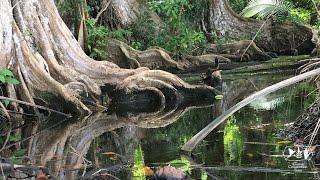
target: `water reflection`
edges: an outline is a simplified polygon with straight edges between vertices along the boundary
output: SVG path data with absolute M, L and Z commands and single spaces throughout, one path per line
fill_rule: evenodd
M 255 179 L 259 178 L 270 179 L 289 179 L 303 176 L 313 178 L 314 172 L 310 167 L 299 173 L 294 173 L 294 170 L 288 168 L 288 164 L 281 155 L 282 151 L 286 146 L 283 144 L 277 144 L 278 140 L 272 135 L 273 131 L 287 123 L 292 121 L 315 99 L 314 95 L 305 96 L 315 88 L 312 84 L 302 83 L 302 84 L 279 91 L 266 97 L 263 101 L 259 100 L 248 106 L 242 109 L 231 118 L 226 124 L 222 125 L 215 131 L 210 134 L 195 150 L 195 159 L 189 160 L 191 164 L 189 172 L 194 179 Z M 224 99 L 215 103 L 212 107 L 193 109 L 187 112 L 176 121 L 168 126 L 156 129 L 134 128 L 135 133 L 130 142 L 126 141 L 117 145 L 113 144 L 114 138 L 114 133 L 121 139 L 128 136 L 123 132 L 126 128 L 119 129 L 111 133 L 106 133 L 98 138 L 104 142 L 99 146 L 105 151 L 113 151 L 120 152 L 118 148 L 124 149 L 130 143 L 144 155 L 143 164 L 152 167 L 157 167 L 169 164 L 174 160 L 183 161 L 184 159 L 179 152 L 180 148 L 184 143 L 221 113 L 247 96 L 255 91 L 259 90 L 284 78 L 285 77 L 256 77 L 248 79 L 234 79 L 224 82 L 221 88 L 224 95 Z M 122 153 L 131 158 L 134 153 L 127 152 L 122 151 Z M 199 169 L 199 164 L 205 164 Z M 133 177 L 132 171 L 129 179 Z
M 98 168 L 116 167 L 116 171 L 111 172 L 120 179 L 146 179 L 143 167 L 148 166 L 152 168 L 160 167 L 169 164 L 176 165 L 187 170 L 192 178 L 197 179 L 256 179 L 260 178 L 267 179 L 290 179 L 294 177 L 313 177 L 311 166 L 297 173 L 288 167 L 288 163 L 281 156 L 281 152 L 285 148 L 285 144 L 278 144 L 278 140 L 273 137 L 273 130 L 293 121 L 314 99 L 314 95 L 305 96 L 315 89 L 312 84 L 304 83 L 277 92 L 252 103 L 233 115 L 226 123 L 221 125 L 204 140 L 194 151 L 194 159 L 180 155 L 179 149 L 183 144 L 220 114 L 255 91 L 259 90 L 284 78 L 262 76 L 264 77 L 243 78 L 239 79 L 232 77 L 223 83 L 221 89 L 224 96 L 224 100 L 213 102 L 212 100 L 195 102 L 191 104 L 173 104 L 160 110 L 151 109 L 141 112 L 133 108 L 122 106 L 116 106 L 109 109 L 107 113 L 97 113 L 81 119 L 71 119 L 57 125 L 53 128 L 43 130 L 29 142 L 28 155 L 36 165 L 46 165 L 52 175 L 60 179 L 75 179 L 82 176 L 84 157 L 89 160 Z M 83 176 L 90 177 L 96 171 L 91 171 Z M 87 165 L 87 171 L 96 169 Z M 57 117 L 54 122 L 61 121 Z
M 106 158 L 107 153 L 99 154 L 106 149 L 100 148 L 104 146 L 101 142 L 108 144 L 112 143 L 115 148 L 111 152 L 115 152 L 125 159 L 129 164 L 124 168 L 125 172 L 130 171 L 129 175 L 121 178 L 128 179 L 138 174 L 128 169 L 131 163 L 135 163 L 135 168 L 140 168 L 137 164 L 141 163 L 144 156 L 142 153 L 140 140 L 146 135 L 139 129 L 148 128 L 157 128 L 167 126 L 174 122 L 191 109 L 210 106 L 215 100 L 203 100 L 190 104 L 183 104 L 167 107 L 161 110 L 139 113 L 135 110 L 131 111 L 128 108 L 124 113 L 121 107 L 114 108 L 105 113 L 97 113 L 81 119 L 71 119 L 52 128 L 41 131 L 38 135 L 31 139 L 30 146 L 28 150 L 28 155 L 35 164 L 40 165 L 49 165 L 49 170 L 53 176 L 61 178 L 74 179 L 80 175 L 78 169 L 83 169 L 84 159 L 87 154 L 90 159 L 97 168 L 109 167 L 112 163 L 120 163 L 111 161 L 111 164 L 100 159 Z M 104 136 L 97 138 L 106 132 L 110 132 L 109 135 L 112 140 L 103 141 Z M 91 152 L 88 153 L 91 145 Z M 51 121 L 59 121 L 55 119 Z

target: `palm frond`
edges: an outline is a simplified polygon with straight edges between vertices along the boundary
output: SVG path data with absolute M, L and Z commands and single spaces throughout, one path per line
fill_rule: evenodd
M 245 17 L 251 17 L 256 15 L 259 17 L 264 18 L 273 14 L 276 14 L 286 12 L 293 8 L 293 5 L 289 2 L 285 0 L 251 0 L 248 5 L 240 14 L 241 15 Z

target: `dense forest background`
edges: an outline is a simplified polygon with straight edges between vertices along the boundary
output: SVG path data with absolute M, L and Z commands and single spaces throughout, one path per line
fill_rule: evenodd
M 195 55 L 199 55 L 203 53 L 205 44 L 209 43 L 218 44 L 222 44 L 235 41 L 233 34 L 222 34 L 217 31 L 208 29 L 209 8 L 215 1 L 203 0 L 199 1 L 181 0 L 171 0 L 159 1 L 155 0 L 118 2 L 119 4 L 108 0 L 102 1 L 86 0 L 88 1 L 79 0 L 75 1 L 67 0 L 56 0 L 59 12 L 68 26 L 73 32 L 87 53 L 91 57 L 99 60 L 107 58 L 108 54 L 105 50 L 109 38 L 114 38 L 124 42 L 138 50 L 145 50 L 151 47 L 160 47 L 176 55 L 186 54 Z M 293 1 L 281 0 L 281 1 L 269 1 L 270 6 L 264 8 L 263 1 L 252 1 L 256 4 L 255 9 L 262 9 L 275 8 L 285 6 L 286 10 L 272 15 L 272 22 L 290 22 L 303 25 L 309 25 L 319 30 L 320 24 L 318 18 L 317 7 L 320 1 Z M 230 0 L 229 4 L 236 13 L 240 14 L 249 4 L 249 0 Z M 237 40 L 249 40 L 253 38 L 253 34 L 247 34 L 237 38 Z M 121 3 L 127 4 L 127 6 L 133 9 L 123 9 L 121 14 Z M 262 21 L 263 19 L 256 15 L 251 17 Z M 125 20 L 125 13 L 131 13 L 127 20 Z

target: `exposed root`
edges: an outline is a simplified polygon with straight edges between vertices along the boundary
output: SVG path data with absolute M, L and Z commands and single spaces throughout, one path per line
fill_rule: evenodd
M 255 43 L 251 41 L 247 40 L 245 41 L 240 41 L 233 43 L 229 43 L 218 45 L 214 44 L 210 44 L 206 46 L 206 52 L 209 53 L 219 54 L 220 55 L 231 59 L 235 61 L 259 61 L 270 60 L 271 58 L 270 56 L 257 47 Z
M 24 1 L 16 5 L 13 15 L 8 0 L 0 1 L 1 6 L 8 7 L 8 16 L 12 18 L 10 22 L 12 26 L 3 34 L 9 34 L 13 32 L 12 36 L 8 42 L 13 43 L 15 51 L 10 51 L 10 58 L 16 60 L 12 62 L 12 67 L 17 67 L 18 77 L 21 83 L 18 87 L 20 98 L 32 104 L 39 103 L 45 106 L 55 108 L 56 110 L 71 113 L 76 113 L 85 116 L 95 110 L 100 108 L 98 100 L 102 94 L 101 87 L 108 85 L 116 88 L 112 92 L 120 92 L 124 93 L 125 97 L 130 97 L 136 100 L 135 93 L 144 94 L 143 98 L 136 98 L 140 101 L 148 101 L 148 98 L 154 99 L 161 108 L 168 100 L 180 102 L 195 95 L 198 88 L 191 86 L 184 82 L 176 76 L 162 71 L 151 71 L 147 68 L 139 68 L 148 64 L 156 68 L 162 67 L 180 69 L 180 63 L 173 61 L 167 53 L 158 49 L 151 49 L 144 51 L 137 51 L 125 44 L 119 41 L 110 39 L 108 48 L 111 52 L 114 48 L 118 54 L 112 55 L 116 59 L 124 59 L 124 64 L 138 69 L 122 69 L 114 63 L 106 61 L 95 61 L 85 54 L 78 43 L 60 17 L 53 1 L 45 0 Z M 208 88 L 202 87 L 208 91 L 200 93 L 204 97 L 214 97 L 214 90 L 208 86 Z M 0 18 L 0 26 L 7 25 L 10 18 Z M 119 96 L 113 96 L 113 101 L 120 102 L 129 101 Z M 7 60 L 3 61 L 7 64 Z
M 115 39 L 110 38 L 106 47 L 106 51 L 109 55 L 108 60 L 115 63 L 116 64 L 123 68 L 128 68 L 147 67 L 153 69 L 163 69 L 168 68 L 166 69 L 174 68 L 181 69 L 181 68 L 177 62 L 171 59 L 171 57 L 165 52 L 161 50 L 154 48 L 156 49 L 148 49 L 144 51 L 140 51 L 136 50 L 124 43 Z

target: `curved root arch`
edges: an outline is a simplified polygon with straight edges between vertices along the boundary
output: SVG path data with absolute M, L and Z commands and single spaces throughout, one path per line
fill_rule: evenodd
M 60 17 L 53 1 L 47 0 L 16 1 L 17 5 L 13 8 L 8 0 L 0 1 L 1 12 L 0 21 L 0 32 L 2 40 L 0 46 L 0 57 L 3 57 L 0 64 L 5 64 L 5 68 L 11 63 L 11 69 L 14 69 L 20 76 L 21 85 L 15 90 L 21 91 L 19 98 L 29 102 L 40 102 L 44 105 L 58 107 L 62 110 L 68 109 L 73 112 L 90 112 L 90 109 L 80 100 L 88 99 L 97 106 L 99 97 L 102 93 L 100 87 L 108 84 L 115 86 L 119 89 L 126 89 L 125 94 L 147 91 L 151 90 L 160 96 L 169 94 L 161 91 L 186 91 L 181 94 L 195 93 L 196 89 L 188 85 L 177 77 L 168 73 L 164 73 L 152 72 L 146 68 L 130 69 L 122 69 L 113 63 L 106 61 L 95 61 L 87 56 L 83 51 L 69 30 Z M 204 88 L 209 97 L 213 97 L 214 93 L 212 88 Z M 126 82 L 128 77 L 131 77 L 129 85 Z

